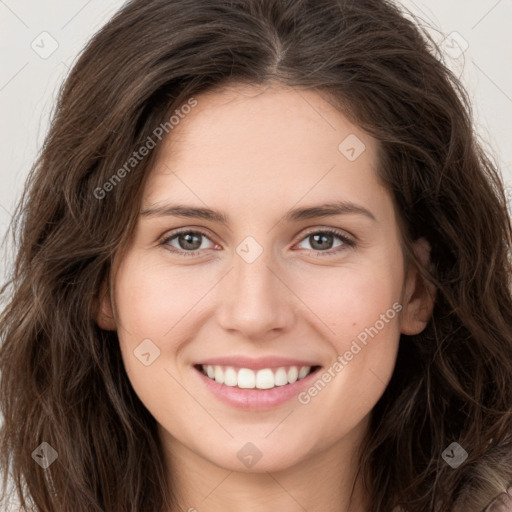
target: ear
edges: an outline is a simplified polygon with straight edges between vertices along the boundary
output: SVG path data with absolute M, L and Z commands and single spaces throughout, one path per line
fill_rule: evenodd
M 436 293 L 436 289 L 432 284 L 424 283 L 418 270 L 415 266 L 411 264 L 408 269 L 404 286 L 402 323 L 401 328 L 401 333 L 408 335 L 413 335 L 418 334 L 424 330 L 432 314 Z M 430 253 L 431 247 L 428 241 L 424 237 L 414 241 L 413 248 L 416 256 L 424 266 L 428 267 L 430 260 Z
M 99 304 L 97 316 L 96 320 L 99 327 L 105 330 L 116 330 L 116 326 L 115 321 L 113 317 L 112 307 L 108 291 L 105 283 L 103 283 L 100 290 L 99 299 Z

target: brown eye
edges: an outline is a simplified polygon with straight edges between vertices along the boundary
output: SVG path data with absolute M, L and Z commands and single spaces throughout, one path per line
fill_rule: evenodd
M 347 247 L 352 247 L 356 244 L 352 239 L 348 238 L 345 233 L 332 229 L 325 229 L 308 233 L 302 240 L 301 242 L 308 241 L 312 250 L 319 253 L 325 253 L 327 256 L 343 250 Z M 336 239 L 342 241 L 336 245 L 334 245 Z
M 195 255 L 199 253 L 201 249 L 205 249 L 208 247 L 201 247 L 204 239 L 209 239 L 206 234 L 199 231 L 184 230 L 170 235 L 163 240 L 160 245 L 169 247 L 172 252 L 182 253 L 188 255 Z M 170 244 L 175 240 L 175 244 Z
M 177 235 L 177 239 L 178 243 L 182 249 L 191 250 L 196 250 L 200 248 L 201 244 L 201 239 L 202 235 L 195 233 L 181 233 Z
M 324 250 L 330 249 L 333 244 L 334 240 L 334 235 L 327 233 L 322 233 L 318 234 L 309 235 L 308 238 L 313 249 Z

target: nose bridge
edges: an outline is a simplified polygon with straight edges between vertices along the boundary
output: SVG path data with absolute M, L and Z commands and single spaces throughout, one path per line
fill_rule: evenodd
M 290 304 L 286 296 L 286 287 L 276 275 L 276 264 L 272 247 L 265 247 L 257 241 L 255 237 L 250 236 L 243 240 L 236 248 L 236 253 L 233 259 L 233 269 L 226 281 L 225 295 L 222 301 L 222 312 L 220 316 L 222 326 L 226 329 L 235 329 L 241 331 L 246 336 L 254 336 L 258 334 L 264 334 L 266 331 L 285 327 L 290 318 Z
M 265 249 L 256 242 L 250 241 L 244 241 L 238 247 L 236 251 L 238 257 L 234 258 L 235 274 L 235 293 L 239 294 L 239 298 L 243 297 L 248 298 L 263 298 L 274 286 L 275 277 L 269 269 L 276 264 L 273 264 L 272 251 L 269 247 Z

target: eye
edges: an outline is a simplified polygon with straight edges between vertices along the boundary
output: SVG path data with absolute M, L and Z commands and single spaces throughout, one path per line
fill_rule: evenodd
M 321 230 L 310 231 L 302 239 L 300 243 L 311 240 L 310 245 L 312 246 L 311 250 L 322 256 L 340 252 L 348 247 L 353 247 L 356 245 L 354 240 L 350 238 L 342 231 L 332 228 L 326 228 Z M 183 256 L 194 256 L 199 255 L 202 249 L 208 249 L 203 245 L 202 238 L 211 241 L 205 233 L 197 230 L 182 230 L 171 234 L 162 240 L 159 245 L 167 247 L 170 251 Z M 337 246 L 332 247 L 335 238 L 341 241 Z M 174 246 L 172 242 L 175 242 Z
M 333 228 L 327 228 L 322 230 L 310 231 L 300 242 L 309 241 L 312 250 L 322 256 L 337 253 L 349 247 L 355 247 L 355 241 L 347 236 L 344 232 Z M 336 238 L 342 241 L 336 246 L 332 245 Z
M 179 232 L 172 234 L 164 239 L 160 244 L 161 245 L 170 247 L 171 252 L 175 252 L 180 253 L 185 256 L 196 255 L 200 253 L 200 249 L 205 249 L 201 240 L 202 237 L 208 239 L 209 239 L 206 234 L 200 231 L 183 230 Z M 176 239 L 177 247 L 176 247 L 170 243 Z

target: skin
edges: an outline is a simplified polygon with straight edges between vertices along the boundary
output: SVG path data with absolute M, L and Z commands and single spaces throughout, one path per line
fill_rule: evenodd
M 181 509 L 214 512 L 252 512 L 273 509 L 289 512 L 307 511 L 358 512 L 368 511 L 368 500 L 358 480 L 350 509 L 349 496 L 357 468 L 357 453 L 369 424 L 371 410 L 384 392 L 394 370 L 400 333 L 417 334 L 424 329 L 434 306 L 414 267 L 405 265 L 395 207 L 390 194 L 377 180 L 377 141 L 345 118 L 317 93 L 281 87 L 236 86 L 198 95 L 198 103 L 161 144 L 157 161 L 146 184 L 141 210 L 166 203 L 177 203 L 225 211 L 231 221 L 228 226 L 208 220 L 162 216 L 142 216 L 115 275 L 115 297 L 104 299 L 97 322 L 102 328 L 117 330 L 124 364 L 134 390 L 157 421 L 169 469 L 169 481 L 179 496 Z M 293 399 L 268 411 L 243 411 L 219 401 L 204 387 L 192 365 L 202 359 L 227 355 L 263 356 L 274 355 L 317 361 L 327 369 L 364 329 L 374 325 L 396 302 L 403 307 L 321 392 L 304 405 Z M 289 223 L 280 222 L 289 209 L 341 200 L 350 201 L 370 210 L 375 220 L 353 213 Z M 337 148 L 349 134 L 355 134 L 367 147 L 355 161 L 350 161 Z M 335 236 L 321 249 L 311 236 L 331 226 L 357 241 L 351 248 Z M 147 367 L 133 353 L 143 339 L 150 339 L 160 350 L 160 356 Z M 264 252 L 249 264 L 235 250 L 248 235 L 255 239 Z M 247 442 L 252 442 L 263 456 L 252 468 L 245 467 L 236 455 Z M 177 227 L 203 231 L 206 236 L 193 239 L 193 249 L 178 237 L 160 245 Z M 419 239 L 414 250 L 425 262 L 428 258 L 428 243 Z M 200 255 L 181 254 L 199 247 Z

